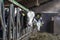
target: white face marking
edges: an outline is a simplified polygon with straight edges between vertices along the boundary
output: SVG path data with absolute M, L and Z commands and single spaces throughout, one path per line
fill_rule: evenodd
M 32 11 L 29 11 L 27 14 L 29 22 L 28 20 L 28 24 L 31 25 L 32 25 L 32 21 L 35 15 L 36 14 Z
M 29 11 L 27 15 L 29 18 L 33 18 L 35 15 L 35 13 L 31 11 Z

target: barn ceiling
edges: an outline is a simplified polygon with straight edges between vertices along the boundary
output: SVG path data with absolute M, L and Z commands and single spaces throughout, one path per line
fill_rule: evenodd
M 18 2 L 22 4 L 27 7 L 31 7 L 34 6 L 36 0 L 23 0 L 19 2 L 18 0 Z

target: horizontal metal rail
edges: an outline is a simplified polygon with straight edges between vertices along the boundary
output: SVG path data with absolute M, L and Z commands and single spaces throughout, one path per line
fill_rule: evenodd
M 29 32 L 25 34 L 19 38 L 17 39 L 19 40 L 24 39 L 22 38 L 26 38 L 25 37 L 30 35 L 32 31 Z M 28 29 L 29 29 L 29 28 L 28 27 Z
M 8 0 L 11 2 L 24 10 L 28 12 L 30 12 L 28 11 L 30 10 L 25 7 L 14 0 Z

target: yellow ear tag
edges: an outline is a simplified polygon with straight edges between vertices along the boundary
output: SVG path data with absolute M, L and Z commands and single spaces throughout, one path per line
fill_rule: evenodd
M 23 16 L 26 16 L 24 15 L 26 14 L 22 13 Z

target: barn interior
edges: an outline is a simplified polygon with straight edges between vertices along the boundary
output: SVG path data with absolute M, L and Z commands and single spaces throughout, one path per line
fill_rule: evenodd
M 60 40 L 60 35 L 59 37 L 60 33 L 60 0 L 0 0 L 0 40 Z

